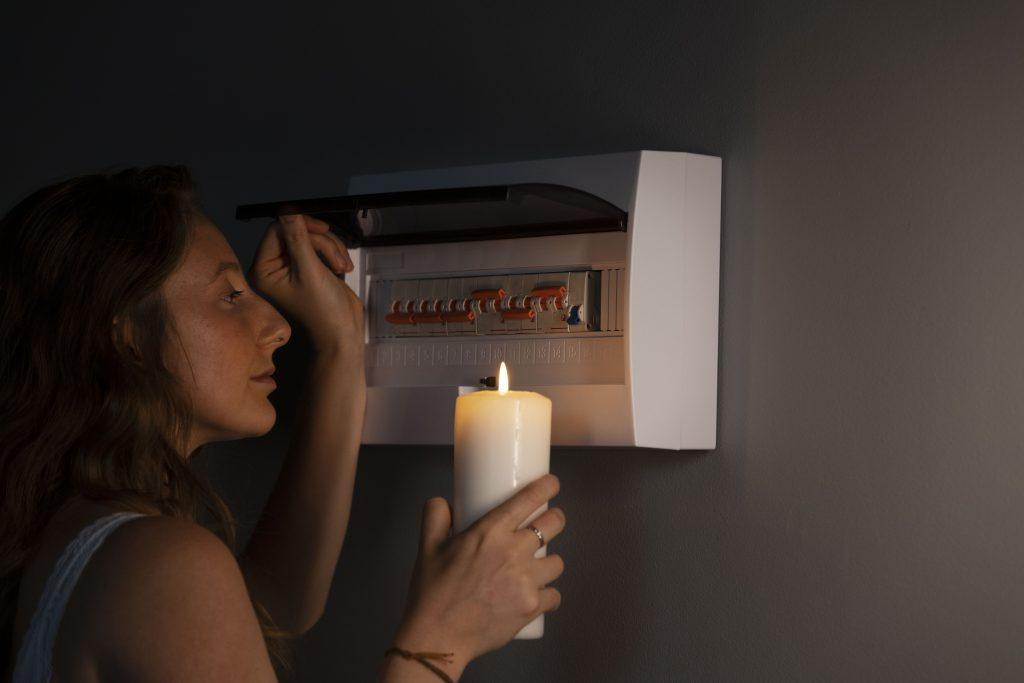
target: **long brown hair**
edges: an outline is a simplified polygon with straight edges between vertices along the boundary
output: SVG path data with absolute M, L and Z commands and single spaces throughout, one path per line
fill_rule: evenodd
M 181 165 L 162 165 L 85 175 L 59 181 L 29 194 L 0 219 L 0 673 L 9 671 L 17 598 L 22 572 L 52 514 L 72 495 L 112 502 L 118 507 L 194 521 L 214 531 L 237 556 L 235 517 L 211 485 L 189 467 L 186 452 L 193 416 L 185 392 L 165 365 L 165 348 L 177 334 L 159 287 L 181 262 L 194 235 L 194 217 L 202 211 L 190 171 Z M 278 629 L 263 605 L 252 599 L 266 643 L 277 672 L 292 671 L 291 633 Z

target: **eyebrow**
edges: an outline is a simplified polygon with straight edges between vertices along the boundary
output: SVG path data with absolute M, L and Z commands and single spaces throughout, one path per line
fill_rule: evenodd
M 221 274 L 227 270 L 234 270 L 241 273 L 241 269 L 237 262 L 231 261 L 221 261 L 208 284 L 213 284 Z

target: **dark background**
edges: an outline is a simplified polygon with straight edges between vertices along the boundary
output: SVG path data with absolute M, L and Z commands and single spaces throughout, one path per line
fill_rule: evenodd
M 1024 386 L 1022 287 L 1024 10 L 1013 2 L 811 2 L 367 3 L 317 2 L 196 6 L 113 1 L 0 7 L 2 206 L 53 179 L 113 166 L 180 161 L 194 168 L 208 209 L 247 266 L 265 225 L 233 220 L 237 203 L 343 193 L 350 174 L 642 149 L 711 153 L 724 159 L 718 449 L 708 453 L 585 448 L 553 450 L 552 460 L 570 526 L 551 546 L 566 559 L 562 609 L 548 617 L 542 641 L 515 641 L 469 665 L 464 681 L 1016 680 L 1024 673 L 1022 390 Z M 301 645 L 301 681 L 372 681 L 397 624 L 416 551 L 422 502 L 433 495 L 451 496 L 450 449 L 367 447 L 361 452 L 353 515 L 325 616 Z M 298 339 L 276 354 L 284 379 L 274 399 L 280 422 L 266 438 L 212 445 L 198 463 L 213 475 L 249 531 L 275 479 L 300 397 L 308 351 Z

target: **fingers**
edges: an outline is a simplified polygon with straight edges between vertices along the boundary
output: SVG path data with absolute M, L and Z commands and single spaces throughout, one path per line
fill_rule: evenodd
M 265 237 L 258 246 L 249 275 L 264 277 L 272 275 L 281 268 L 291 265 L 299 272 L 315 266 L 317 252 L 323 255 L 328 267 L 337 274 L 354 271 L 354 265 L 343 242 L 330 231 L 330 226 L 325 221 L 306 215 L 296 214 L 283 216 L 269 224 Z M 289 239 L 297 240 L 294 246 L 287 243 Z
M 306 217 L 300 214 L 294 215 L 281 215 L 277 224 L 281 239 L 286 247 L 294 268 L 299 274 L 315 272 L 317 259 L 311 236 L 308 228 Z
M 288 261 L 283 242 L 281 227 L 278 221 L 273 221 L 268 226 L 263 238 L 259 244 L 253 259 L 249 274 L 250 280 L 255 276 L 264 278 L 284 266 Z
M 480 521 L 482 527 L 488 527 L 494 525 L 512 531 L 519 529 L 529 517 L 550 499 L 557 494 L 560 488 L 560 482 L 554 474 L 546 474 L 527 485 L 516 493 L 509 499 L 486 514 Z
M 303 215 L 311 235 L 318 234 L 327 238 L 332 242 L 344 264 L 343 272 L 350 272 L 354 269 L 354 265 L 343 241 L 330 229 L 330 225 L 323 220 L 304 214 Z
M 348 267 L 344 272 L 351 272 L 355 267 L 348 249 L 344 243 L 335 233 L 328 231 L 326 234 L 337 246 L 345 260 L 347 261 Z
M 349 261 L 345 259 L 335 243 L 326 235 L 315 234 L 308 235 L 315 250 L 315 251 L 322 255 L 329 268 L 337 274 L 349 271 Z
M 562 597 L 560 593 L 557 589 L 550 587 L 544 587 L 539 592 L 539 607 L 531 616 L 530 621 L 542 614 L 546 612 L 555 610 L 560 607 Z
M 326 234 L 330 233 L 330 227 L 328 223 L 320 219 L 307 214 L 301 214 L 305 220 L 307 228 L 311 233 Z
M 541 548 L 540 541 L 535 533 L 526 527 L 530 525 L 535 526 L 544 537 L 546 546 L 550 542 L 564 530 L 566 523 L 565 513 L 559 508 L 550 508 L 544 512 L 531 522 L 525 522 L 520 530 L 516 530 L 517 543 L 526 551 L 533 554 Z
M 558 578 L 564 571 L 565 565 L 561 555 L 553 554 L 548 556 L 534 560 L 530 564 L 530 570 L 535 583 L 539 588 L 542 587 Z
M 439 496 L 430 498 L 425 502 L 424 507 L 421 531 L 420 550 L 421 555 L 432 553 L 448 538 L 452 523 L 450 506 L 445 498 Z

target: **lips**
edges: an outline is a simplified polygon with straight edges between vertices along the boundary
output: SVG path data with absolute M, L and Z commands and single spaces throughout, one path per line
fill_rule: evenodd
M 277 384 L 272 375 L 269 374 L 265 375 L 252 378 L 250 381 L 268 385 L 276 388 Z
M 272 379 L 276 368 L 272 368 L 259 375 L 250 378 L 256 380 L 264 379 L 268 379 L 268 378 Z

